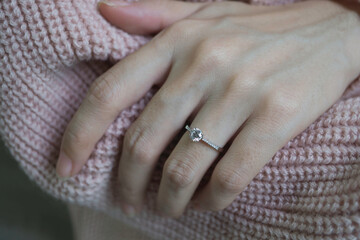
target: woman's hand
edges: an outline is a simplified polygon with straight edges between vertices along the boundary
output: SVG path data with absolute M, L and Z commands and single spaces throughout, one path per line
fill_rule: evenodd
M 171 1 L 145 1 L 126 6 L 118 6 L 112 0 L 112 4 L 100 4 L 100 10 L 110 22 L 131 33 L 148 34 L 160 32 L 150 42 L 115 65 L 92 84 L 83 102 L 68 126 L 62 141 L 61 154 L 56 170 L 60 176 L 67 177 L 78 173 L 92 151 L 94 146 L 120 111 L 142 97 L 154 84 L 161 85 L 160 90 L 156 93 L 138 118 L 126 132 L 118 172 L 125 211 L 131 212 L 131 205 L 139 212 L 153 168 L 161 153 L 189 118 L 194 118 L 190 126 L 202 129 L 206 137 L 222 147 L 231 139 L 231 146 L 217 164 L 208 183 L 194 199 L 204 210 L 219 210 L 228 206 L 278 150 L 307 127 L 340 98 L 344 90 L 359 73 L 360 66 L 360 27 L 360 21 L 356 14 L 334 3 L 325 1 L 312 1 L 283 6 L 252 6 L 240 2 L 190 3 Z M 186 132 L 165 163 L 157 199 L 158 209 L 166 216 L 180 216 L 192 197 L 202 177 L 219 153 L 205 144 L 193 143 Z

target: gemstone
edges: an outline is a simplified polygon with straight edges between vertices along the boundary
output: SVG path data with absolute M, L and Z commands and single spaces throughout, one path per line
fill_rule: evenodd
M 197 128 L 193 128 L 195 129 L 192 129 L 190 133 L 190 137 L 192 141 L 197 142 L 201 140 L 203 136 L 203 134 L 201 130 Z

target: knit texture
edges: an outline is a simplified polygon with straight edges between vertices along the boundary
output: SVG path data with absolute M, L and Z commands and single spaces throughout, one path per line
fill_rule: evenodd
M 184 131 L 180 132 L 163 153 L 156 167 L 147 192 L 145 208 L 138 217 L 128 218 L 121 212 L 116 192 L 117 167 L 120 156 L 124 133 L 141 112 L 157 90 L 153 88 L 136 103 L 121 111 L 117 117 L 97 144 L 89 159 L 78 175 L 66 181 L 61 181 L 56 177 L 55 168 L 64 131 L 93 81 L 115 63 L 148 42 L 150 37 L 129 34 L 112 26 L 101 17 L 96 8 L 96 0 L 1 0 L 0 5 L 0 128 L 1 136 L 9 150 L 26 174 L 44 190 L 53 196 L 66 202 L 95 209 L 124 222 L 158 239 L 360 239 L 360 229 L 360 79 L 355 79 L 339 100 L 306 129 L 280 149 L 248 186 L 226 209 L 216 212 L 198 212 L 188 208 L 180 219 L 163 218 L 155 214 L 155 201 L 161 177 L 162 165 Z M 292 1 L 253 0 L 252 4 L 270 5 L 288 3 Z M 203 183 L 210 178 L 211 168 L 203 179 Z
M 146 231 L 140 231 L 143 230 L 136 225 L 127 224 L 110 216 L 105 213 L 86 207 L 72 204 L 68 204 L 74 235 L 74 239 L 79 240 L 155 240 L 164 239 L 160 236 L 149 233 Z

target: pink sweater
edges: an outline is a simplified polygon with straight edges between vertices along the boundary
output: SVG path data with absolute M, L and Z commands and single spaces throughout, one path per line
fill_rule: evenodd
M 228 208 L 218 212 L 198 212 L 189 208 L 180 219 L 163 218 L 154 214 L 156 194 L 160 181 L 162 165 L 183 132 L 177 137 L 162 155 L 149 186 L 144 210 L 139 217 L 128 218 L 120 210 L 116 193 L 116 171 L 124 133 L 157 90 L 153 88 L 139 101 L 121 112 L 100 140 L 80 174 L 66 181 L 59 180 L 55 174 L 55 167 L 63 134 L 67 124 L 81 102 L 90 84 L 116 61 L 121 59 L 147 42 L 149 37 L 131 35 L 113 27 L 102 18 L 96 9 L 96 0 L 1 0 L 0 6 L 0 131 L 2 139 L 26 174 L 45 191 L 55 197 L 77 206 L 86 206 L 125 223 L 158 239 L 355 239 L 360 237 L 360 79 L 355 79 L 338 101 L 305 130 L 280 149 L 248 186 Z M 291 2 L 263 0 L 251 4 L 281 4 Z M 91 227 L 103 224 L 100 216 Z

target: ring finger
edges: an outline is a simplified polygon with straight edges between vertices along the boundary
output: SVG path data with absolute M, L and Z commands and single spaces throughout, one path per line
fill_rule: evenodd
M 188 131 L 182 137 L 166 161 L 164 167 L 157 200 L 157 210 L 163 215 L 174 217 L 178 217 L 182 214 L 196 189 L 201 179 L 213 162 L 218 157 L 219 152 L 207 145 L 200 142 L 193 142 L 189 137 Z M 247 98 L 246 104 L 238 104 L 233 101 L 239 102 L 245 100 L 245 96 L 236 99 L 229 94 L 224 94 L 219 98 L 220 93 L 208 99 L 195 118 L 190 127 L 199 127 L 203 133 L 205 138 L 213 142 L 220 147 L 225 145 L 251 113 L 252 105 Z

